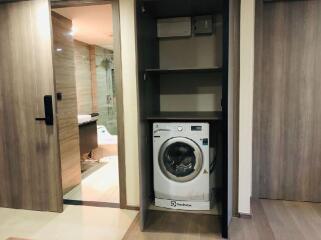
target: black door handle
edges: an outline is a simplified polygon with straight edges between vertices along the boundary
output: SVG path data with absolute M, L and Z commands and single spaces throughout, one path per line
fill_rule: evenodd
M 35 118 L 36 121 L 45 121 L 46 125 L 53 125 L 54 121 L 53 115 L 53 111 L 52 96 L 50 95 L 45 95 L 44 98 L 44 103 L 45 117 L 43 118 Z

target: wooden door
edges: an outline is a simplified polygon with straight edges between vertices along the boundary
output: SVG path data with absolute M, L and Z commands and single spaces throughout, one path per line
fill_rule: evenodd
M 261 25 L 257 27 L 256 52 L 256 67 L 254 99 L 253 180 L 253 196 L 263 198 L 321 202 L 321 196 L 321 77 L 321 1 L 294 1 L 267 3 L 262 4 L 261 10 L 257 14 L 261 19 L 256 23 Z
M 79 137 L 79 131 L 77 117 L 77 99 L 75 74 L 74 51 L 74 42 L 73 37 L 70 33 L 72 28 L 72 21 L 52 11 L 52 24 L 54 44 L 54 64 L 55 86 L 56 92 L 61 94 L 61 99 L 57 101 L 57 113 L 59 138 L 60 154 L 62 174 L 62 185 L 64 194 L 69 191 L 81 182 L 81 167 L 80 160 Z
M 0 174 L 0 206 L 4 207 L 59 212 L 63 210 L 62 199 L 62 190 L 56 119 L 55 114 L 55 103 L 53 73 L 52 48 L 50 14 L 48 0 L 31 0 L 29 1 L 11 2 L 0 4 L 0 52 L 1 56 L 0 65 Z M 47 121 L 38 121 L 35 119 L 45 117 L 44 98 L 47 94 Z M 50 125 L 51 119 L 54 123 Z M 51 109 L 53 114 L 49 113 Z

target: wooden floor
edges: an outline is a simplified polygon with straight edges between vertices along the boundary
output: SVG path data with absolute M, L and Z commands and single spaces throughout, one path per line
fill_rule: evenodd
M 235 240 L 321 240 L 321 204 L 311 203 L 303 203 L 283 201 L 267 200 L 252 200 L 252 219 L 234 218 L 230 227 L 230 239 Z M 151 219 L 148 223 L 148 230 L 145 232 L 140 232 L 139 227 L 139 217 L 137 217 L 123 239 L 126 240 L 152 240 L 156 239 L 167 240 L 177 240 L 184 239 L 193 240 L 222 239 L 219 233 L 217 233 L 219 225 L 215 224 L 215 220 L 209 219 L 205 217 L 199 218 L 196 222 L 194 217 L 187 218 L 183 215 L 168 215 L 168 213 L 162 214 L 156 211 L 151 214 Z M 210 223 L 213 223 L 215 229 L 210 229 Z

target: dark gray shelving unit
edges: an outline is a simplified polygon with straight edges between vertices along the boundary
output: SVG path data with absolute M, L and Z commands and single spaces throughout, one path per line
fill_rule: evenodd
M 222 112 L 216 111 L 218 112 L 161 112 L 147 116 L 146 117 L 147 120 L 156 121 L 207 121 L 221 121 L 222 119 Z
M 222 72 L 222 68 L 220 67 L 215 67 L 211 68 L 185 68 L 167 69 L 146 69 L 145 71 L 148 75 L 148 73 L 161 74 L 168 74 L 191 73 L 217 73 Z
M 228 171 L 228 115 L 229 107 L 228 103 L 229 95 L 229 48 L 231 42 L 229 27 L 229 15 L 230 7 L 229 3 L 235 0 L 136 0 L 136 7 L 138 62 L 139 123 L 140 183 L 140 218 L 142 231 L 148 231 L 150 222 L 154 216 L 162 216 L 162 211 L 167 216 L 178 211 L 159 208 L 153 205 L 154 198 L 153 181 L 153 149 L 152 126 L 154 122 L 210 122 L 210 143 L 217 148 L 218 168 L 218 186 L 216 190 L 216 206 L 215 211 L 208 211 L 203 214 L 212 216 L 211 221 L 215 230 L 220 225 L 220 232 L 224 238 L 228 238 L 228 227 L 231 209 L 231 196 L 229 187 L 231 183 Z M 213 15 L 214 32 L 208 35 L 192 35 L 188 37 L 159 38 L 157 34 L 157 20 L 163 18 L 204 16 Z M 190 216 L 197 222 L 198 217 L 202 218 L 202 211 L 196 212 L 183 211 L 184 216 Z M 237 51 L 237 47 L 232 50 Z

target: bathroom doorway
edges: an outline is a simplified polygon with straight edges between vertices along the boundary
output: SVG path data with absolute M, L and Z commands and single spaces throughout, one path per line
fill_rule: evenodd
M 119 13 L 113 12 L 119 8 L 112 5 L 119 2 L 100 1 L 83 4 L 82 1 L 52 1 L 52 19 L 54 54 L 54 63 L 57 99 L 57 106 L 63 188 L 65 204 L 71 204 L 116 207 L 125 207 L 126 203 L 124 194 L 125 178 L 120 178 L 125 171 L 123 162 L 124 150 L 122 124 L 122 109 L 117 108 L 122 105 L 122 91 L 120 73 L 120 56 L 119 29 L 115 29 L 118 25 Z

